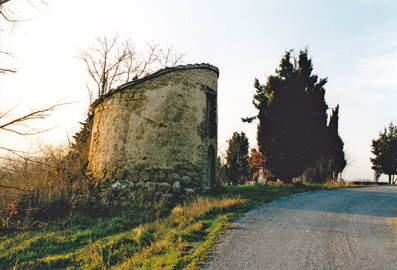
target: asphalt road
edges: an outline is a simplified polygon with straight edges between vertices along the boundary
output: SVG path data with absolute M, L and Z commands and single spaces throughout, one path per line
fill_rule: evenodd
M 254 209 L 232 224 L 233 229 L 228 230 L 214 249 L 214 253 L 206 262 L 202 269 L 326 269 L 397 269 L 397 225 L 392 225 L 392 220 L 397 214 L 397 187 L 381 186 L 379 187 L 337 189 L 304 193 L 282 198 Z

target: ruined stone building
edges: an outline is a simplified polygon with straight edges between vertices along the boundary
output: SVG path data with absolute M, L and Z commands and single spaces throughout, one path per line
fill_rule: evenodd
M 98 181 L 103 190 L 120 186 L 130 189 L 133 195 L 146 191 L 154 193 L 159 192 L 182 193 L 189 191 L 211 187 L 215 184 L 215 168 L 217 145 L 217 81 L 220 71 L 215 67 L 208 64 L 194 64 L 163 69 L 147 76 L 122 85 L 98 99 L 93 103 L 94 119 L 89 158 L 88 175 Z

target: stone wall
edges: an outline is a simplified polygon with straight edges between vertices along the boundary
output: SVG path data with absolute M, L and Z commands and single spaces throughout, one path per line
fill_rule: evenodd
M 98 181 L 103 193 L 110 192 L 118 189 L 129 190 L 132 197 L 151 195 L 159 193 L 180 193 L 191 192 L 213 185 L 215 171 L 210 169 L 209 151 L 217 151 L 217 110 L 216 106 L 217 80 L 219 73 L 217 68 L 207 64 L 197 64 L 164 69 L 138 80 L 133 81 L 121 86 L 97 100 L 93 105 L 94 113 L 94 120 L 89 158 L 88 175 Z M 213 159 L 211 167 L 216 167 Z M 211 127 L 214 134 L 210 135 Z M 210 122 L 209 117 L 215 118 Z

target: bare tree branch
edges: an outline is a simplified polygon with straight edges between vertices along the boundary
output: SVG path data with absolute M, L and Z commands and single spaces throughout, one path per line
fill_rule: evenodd
M 9 19 L 6 15 L 5 15 L 3 11 L 0 10 L 0 15 L 7 21 L 12 23 L 16 23 L 20 21 L 18 20 Z
M 10 1 L 11 0 L 0 0 L 0 6 L 1 6 L 6 3 Z
M 0 147 L 0 149 L 2 149 L 10 152 L 10 153 L 15 155 L 21 159 L 22 160 L 13 159 L 15 158 L 4 157 L 0 157 L 0 159 L 7 161 L 9 161 L 21 163 L 29 162 L 42 165 L 47 167 L 56 168 L 56 166 L 49 164 L 45 162 L 41 162 L 41 161 L 30 158 L 29 157 L 18 154 L 22 152 L 27 155 L 28 154 L 27 152 L 12 150 L 14 149 L 9 149 L 2 147 Z M 3 169 L 4 171 L 4 168 Z
M 4 112 L 0 112 L 0 130 L 11 132 L 16 134 L 24 136 L 37 135 L 50 130 L 54 128 L 54 127 L 47 129 L 43 129 L 35 128 L 28 126 L 26 122 L 33 120 L 39 119 L 43 119 L 48 116 L 50 116 L 50 112 L 60 109 L 64 106 L 72 104 L 74 102 L 63 102 L 59 101 L 49 106 L 44 106 L 41 108 L 33 111 L 27 114 L 18 117 L 12 118 L 11 113 L 18 105 L 11 109 L 7 110 Z M 20 131 L 15 128 L 17 126 L 23 127 L 24 130 Z
M 103 37 L 96 37 L 94 46 L 89 46 L 83 50 L 78 50 L 77 58 L 81 60 L 85 65 L 89 76 L 95 84 L 97 89 L 96 94 L 96 98 L 108 93 L 117 84 L 121 84 L 130 81 L 132 77 L 138 78 L 154 71 L 160 68 L 164 68 L 168 66 L 174 66 L 182 62 L 184 55 L 176 53 L 172 46 L 163 49 L 157 44 L 153 42 L 147 43 L 148 49 L 145 53 L 138 53 L 132 40 L 127 40 L 120 42 L 119 36 L 115 35 L 113 38 Z M 94 100 L 94 92 L 87 86 L 91 104 Z
M 10 153 L 23 159 L 25 159 L 25 156 L 24 158 L 23 154 L 27 154 L 28 153 L 24 151 L 20 151 L 13 149 L 11 149 L 3 147 L 0 146 L 0 149 L 10 152 Z M 1 159 L 5 159 L 8 160 L 9 158 L 4 157 L 0 157 Z
M 31 190 L 27 189 L 24 189 L 12 186 L 8 186 L 0 184 L 0 188 L 14 189 L 19 191 L 23 191 L 27 192 Z
M 16 8 L 13 4 L 11 4 L 16 2 L 17 1 L 5 0 L 0 0 L 0 14 L 4 19 L 12 24 L 12 29 L 15 28 L 16 24 L 20 22 L 27 21 L 31 20 L 33 18 L 23 19 L 21 18 L 25 16 L 25 10 L 20 10 L 18 6 Z M 41 0 L 26 0 L 27 9 L 32 8 L 41 13 L 45 12 L 44 11 L 41 7 L 48 5 L 45 1 Z
M 0 18 L 2 17 L 10 26 L 9 31 L 12 33 L 18 23 L 21 22 L 31 20 L 29 19 L 23 19 L 25 11 L 18 9 L 20 7 L 12 5 L 17 1 L 5 0 L 0 0 Z M 46 5 L 45 1 L 41 0 L 26 0 L 26 3 L 28 6 L 33 8 L 41 13 L 44 12 L 38 7 Z M 13 73 L 17 73 L 16 69 L 10 68 L 0 68 L 0 74 Z M 5 54 L 8 56 L 16 57 L 10 53 L 4 52 L 0 52 L 0 53 Z M 4 31 L 4 26 L 3 26 L 0 31 Z
M 18 72 L 14 69 L 6 69 L 0 68 L 0 73 L 4 74 L 7 73 L 15 73 Z

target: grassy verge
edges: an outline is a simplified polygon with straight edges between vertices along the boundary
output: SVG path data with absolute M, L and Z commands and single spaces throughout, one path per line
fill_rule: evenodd
M 173 205 L 169 210 L 161 209 L 152 213 L 152 218 L 144 218 L 151 221 L 138 224 L 136 220 L 143 220 L 142 215 L 149 215 L 145 212 L 135 211 L 136 217 L 135 221 L 121 217 L 116 217 L 104 219 L 96 218 L 82 225 L 63 225 L 58 223 L 37 231 L 20 232 L 12 235 L 6 235 L 0 236 L 0 269 L 197 269 L 202 261 L 209 255 L 210 249 L 230 223 L 242 214 L 254 207 L 287 195 L 326 188 L 320 185 L 303 186 L 259 186 L 229 187 L 223 187 L 210 194 L 189 197 L 182 205 Z M 158 211 L 161 211 L 161 219 Z

